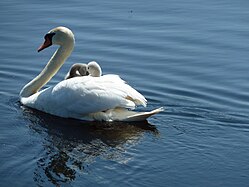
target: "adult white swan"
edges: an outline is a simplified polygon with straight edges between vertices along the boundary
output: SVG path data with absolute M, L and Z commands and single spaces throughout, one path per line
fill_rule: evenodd
M 74 47 L 74 36 L 71 30 L 65 27 L 58 27 L 49 31 L 45 36 L 45 41 L 38 50 L 38 52 L 54 44 L 60 46 L 56 51 L 40 74 L 26 85 L 23 88 L 20 93 L 20 100 L 23 105 L 54 115 L 67 118 L 73 118 L 87 120 L 120 121 L 139 121 L 144 120 L 152 115 L 164 110 L 161 108 L 148 112 L 135 112 L 130 110 L 133 109 L 138 105 L 146 106 L 146 99 L 134 89 L 128 85 L 117 75 L 106 75 L 99 77 L 85 76 L 64 80 L 53 86 L 40 91 L 39 91 L 57 72 L 71 53 Z

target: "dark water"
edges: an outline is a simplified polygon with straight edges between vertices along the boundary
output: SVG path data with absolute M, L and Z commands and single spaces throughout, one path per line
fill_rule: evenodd
M 57 0 L 36 2 L 32 1 L 5 0 L 0 2 L 0 139 L 0 186 L 248 186 L 249 178 L 249 73 L 249 1 L 226 0 L 216 1 L 193 0 L 117 1 L 85 1 L 75 0 L 66 2 Z M 52 47 L 38 54 L 36 50 L 43 40 L 44 33 L 60 24 L 72 29 L 76 37 L 75 49 L 68 61 L 47 86 L 53 85 L 62 80 L 72 63 L 96 60 L 103 68 L 104 74 L 114 73 L 119 75 L 147 97 L 148 101 L 148 110 L 162 106 L 167 110 L 141 123 L 86 123 L 74 120 L 66 120 L 21 107 L 18 101 L 19 90 L 40 72 L 56 48 Z

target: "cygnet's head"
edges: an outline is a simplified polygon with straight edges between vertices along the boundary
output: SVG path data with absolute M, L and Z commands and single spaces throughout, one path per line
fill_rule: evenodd
M 96 77 L 100 77 L 102 75 L 102 71 L 100 66 L 97 62 L 93 61 L 92 61 L 88 63 L 87 67 L 87 71 L 88 71 L 90 76 Z
M 85 76 L 89 75 L 89 71 L 88 73 L 87 68 L 88 67 L 87 64 L 78 64 L 79 66 L 79 68 L 77 69 L 79 73 L 80 76 Z
M 70 69 L 65 78 L 66 79 L 72 78 L 74 77 L 85 76 L 89 75 L 88 71 L 87 70 L 87 64 L 80 63 L 76 63 L 72 65 Z

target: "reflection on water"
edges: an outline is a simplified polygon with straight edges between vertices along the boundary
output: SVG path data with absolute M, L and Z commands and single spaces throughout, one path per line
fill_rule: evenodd
M 88 166 L 92 163 L 94 163 L 96 158 L 101 158 L 101 159 L 114 161 L 120 163 L 126 163 L 131 158 L 128 158 L 124 155 L 126 148 L 135 145 L 143 135 L 146 132 L 153 133 L 156 137 L 159 133 L 155 126 L 150 124 L 146 121 L 137 123 L 114 122 L 110 123 L 106 122 L 86 122 L 70 119 L 65 119 L 57 117 L 24 107 L 22 107 L 24 117 L 31 122 L 29 126 L 34 132 L 42 136 L 44 150 L 37 163 L 37 167 L 34 172 L 34 180 L 38 185 L 42 185 L 47 180 L 56 185 L 60 185 L 62 183 L 67 183 L 74 180 L 79 173 L 88 173 Z

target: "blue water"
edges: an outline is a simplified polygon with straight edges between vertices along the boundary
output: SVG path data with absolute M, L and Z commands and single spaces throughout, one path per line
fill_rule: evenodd
M 0 154 L 0 186 L 136 186 L 248 186 L 249 178 L 249 72 L 249 2 L 241 0 L 237 1 L 231 0 L 188 0 L 122 1 L 118 0 L 102 1 L 98 0 L 86 1 L 75 0 L 71 1 L 48 0 L 37 2 L 29 0 L 0 1 Z M 140 110 L 149 110 L 163 106 L 167 109 L 145 122 L 137 123 L 90 123 L 56 117 L 26 108 L 20 105 L 18 95 L 22 87 L 40 72 L 57 47 L 51 47 L 37 54 L 37 49 L 42 42 L 44 34 L 51 29 L 62 24 L 72 29 L 76 38 L 76 46 L 71 56 L 59 72 L 46 86 L 51 86 L 62 80 L 72 63 L 96 61 L 101 65 L 104 74 L 111 73 L 118 74 L 131 85 L 141 92 L 148 99 L 148 107 Z

